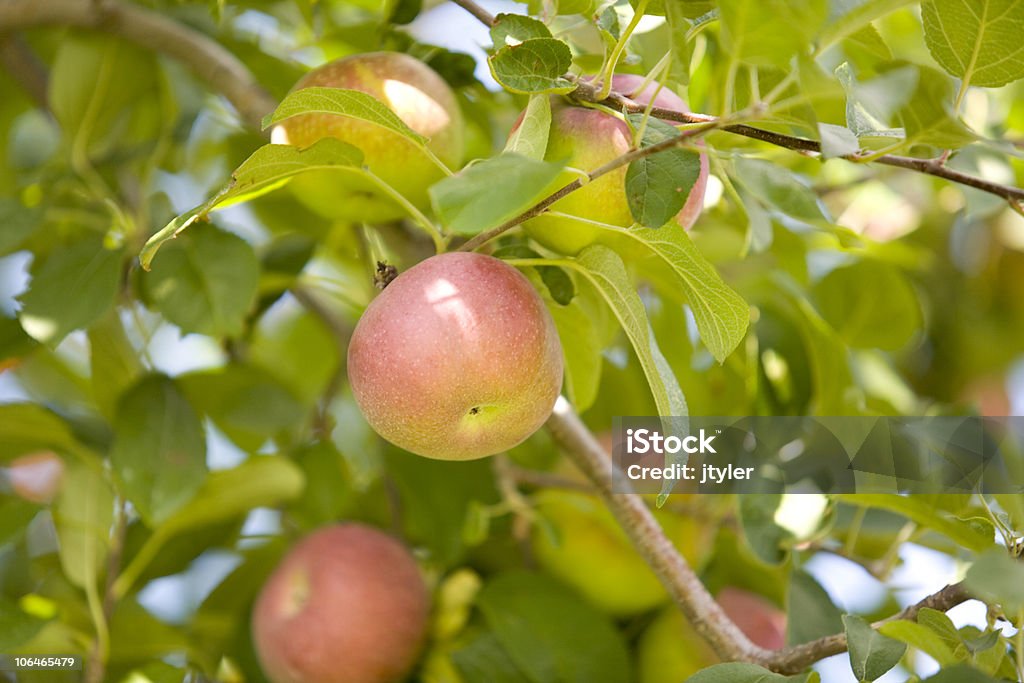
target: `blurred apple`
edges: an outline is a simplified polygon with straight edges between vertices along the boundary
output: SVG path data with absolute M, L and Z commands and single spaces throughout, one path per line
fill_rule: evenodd
M 389 52 L 373 52 L 339 59 L 313 70 L 297 83 L 294 90 L 312 87 L 329 87 L 361 91 L 374 97 L 390 109 L 412 130 L 429 139 L 428 148 L 449 167 L 458 168 L 463 158 L 463 119 L 454 94 L 442 78 L 425 64 L 405 54 Z M 360 148 L 364 155 L 364 163 L 372 172 L 420 209 L 429 209 L 428 186 L 443 177 L 443 171 L 416 145 L 403 135 L 364 120 L 330 114 L 301 114 L 284 121 L 272 130 L 272 142 L 307 147 L 324 137 L 331 136 Z M 379 222 L 401 218 L 406 212 L 363 174 L 339 170 L 304 173 L 290 183 L 291 190 L 305 205 L 325 217 L 366 222 Z
M 6 465 L 6 477 L 8 484 L 15 494 L 27 501 L 40 504 L 47 504 L 53 501 L 60 489 L 64 473 L 64 464 L 61 458 L 54 453 L 46 451 L 33 453 L 15 458 Z
M 532 547 L 538 562 L 545 570 L 573 587 L 597 607 L 615 616 L 628 616 L 649 610 L 665 602 L 668 596 L 663 586 L 645 561 L 639 556 L 611 513 L 599 498 L 588 494 L 570 491 L 546 490 L 535 495 L 536 510 L 544 521 L 535 526 L 532 537 Z M 705 562 L 713 542 L 714 528 L 703 521 L 659 509 L 655 515 L 668 537 L 694 567 L 698 568 Z
M 625 189 L 626 165 L 587 184 L 553 204 L 550 210 L 582 219 L 578 220 L 545 213 L 525 223 L 524 228 L 530 236 L 546 247 L 565 254 L 576 254 L 587 246 L 597 242 L 626 253 L 645 253 L 636 241 L 585 222 L 595 221 L 626 228 L 634 224 Z M 620 118 L 596 109 L 567 105 L 559 101 L 553 101 L 552 125 L 545 158 L 551 160 L 567 160 L 570 168 L 591 171 L 625 154 L 632 148 L 632 133 L 628 125 Z M 687 111 L 685 102 L 667 88 L 656 92 L 654 83 L 635 93 L 644 79 L 633 75 L 621 74 L 614 77 L 613 86 L 618 93 L 631 94 L 636 101 L 646 105 L 654 98 L 655 106 L 680 111 Z M 689 229 L 701 213 L 708 174 L 707 154 L 701 153 L 699 175 L 675 221 L 683 229 Z M 552 185 L 552 192 L 577 178 L 576 174 L 566 170 Z M 674 229 L 673 225 L 661 229 Z
M 295 545 L 268 579 L 257 599 L 252 616 L 253 639 L 261 666 L 272 683 L 394 683 L 404 679 L 418 658 L 428 627 L 429 597 L 415 559 L 399 541 L 375 529 L 357 524 L 341 524 L 318 530 Z
M 720 659 L 674 604 L 664 608 L 644 631 L 638 643 L 638 669 L 640 683 L 678 683 L 687 679 L 698 671 L 718 663 Z M 785 646 L 786 615 L 763 597 L 735 587 L 725 587 L 716 598 L 726 614 L 755 644 L 768 649 L 778 649 Z
M 469 460 L 505 451 L 526 439 L 547 420 L 561 387 L 563 367 L 562 349 L 552 318 L 528 280 L 514 268 L 493 257 L 475 253 L 453 252 L 431 257 L 398 276 L 366 309 L 353 333 L 348 350 L 348 376 L 357 402 L 370 425 L 385 439 L 416 454 L 443 460 Z

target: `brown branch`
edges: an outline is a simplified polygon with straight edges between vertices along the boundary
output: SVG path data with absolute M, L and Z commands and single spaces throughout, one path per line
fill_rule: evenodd
M 872 158 L 857 153 L 839 157 L 857 163 L 871 162 L 902 168 L 937 177 L 998 196 L 1012 203 L 1024 202 L 1024 189 L 997 183 L 951 169 L 942 162 L 942 158 L 926 159 L 894 155 L 884 155 Z M 821 146 L 818 141 L 777 133 L 742 124 L 721 125 L 724 131 L 764 142 L 787 149 L 821 154 Z M 683 123 L 706 123 L 716 121 L 716 117 L 679 111 L 652 106 L 651 115 L 657 118 Z M 620 108 L 629 113 L 643 113 L 648 107 L 618 93 L 613 93 L 601 103 Z M 580 81 L 578 86 L 571 96 L 582 101 L 593 101 L 597 91 L 588 83 Z
M 634 149 L 619 157 L 586 174 L 586 181 L 577 179 L 561 188 L 521 214 L 494 228 L 479 234 L 460 246 L 459 251 L 472 251 L 494 238 L 526 221 L 539 215 L 560 199 L 602 176 L 637 160 L 684 144 L 722 126 L 720 122 L 716 120 L 701 126 L 681 132 L 679 135 L 646 147 Z
M 472 0 L 451 0 L 454 4 L 458 5 L 477 18 L 480 22 L 489 27 L 494 25 L 496 21 L 495 16 L 491 14 L 485 9 Z
M 752 643 L 726 615 L 679 552 L 675 548 L 640 496 L 624 494 L 613 489 L 611 460 L 593 435 L 564 398 L 560 398 L 546 425 L 556 443 L 591 481 L 641 555 L 654 571 L 689 621 L 723 660 L 758 662 L 764 661 L 771 653 Z
M 848 648 L 845 633 L 838 633 L 803 644 L 789 647 L 776 651 L 769 651 L 766 658 L 759 662 L 763 666 L 777 672 L 787 674 L 796 674 L 806 669 L 810 665 L 827 657 L 845 652 Z M 948 585 L 898 613 L 873 624 L 875 628 L 889 622 L 901 620 L 915 620 L 918 613 L 924 608 L 946 611 L 972 598 L 964 586 L 963 581 L 955 584 Z
M 723 660 L 751 662 L 782 674 L 797 674 L 821 659 L 847 651 L 846 634 L 834 634 L 806 643 L 777 650 L 767 650 L 752 643 L 723 612 L 692 569 L 667 538 L 641 497 L 613 490 L 611 460 L 565 399 L 560 399 L 546 425 L 555 441 L 592 482 L 640 553 L 656 573 L 684 614 Z M 945 611 L 972 598 L 962 583 L 947 586 L 896 614 L 874 624 L 875 627 L 895 620 L 914 620 L 922 607 Z
M 44 65 L 32 51 L 25 41 L 18 36 L 10 34 L 0 34 L 0 64 L 10 75 L 28 94 L 41 109 L 48 110 L 48 74 Z
M 235 108 L 246 125 L 260 131 L 262 117 L 276 108 L 276 102 L 258 83 L 247 67 L 220 44 L 200 32 L 139 6 L 112 0 L 6 0 L 0 3 L 0 31 L 20 30 L 49 25 L 66 25 L 112 33 L 150 50 L 164 54 L 182 63 L 216 92 L 222 93 Z

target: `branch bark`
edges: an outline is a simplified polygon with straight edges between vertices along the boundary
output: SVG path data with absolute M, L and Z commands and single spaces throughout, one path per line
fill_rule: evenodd
M 200 32 L 150 10 L 113 0 L 6 0 L 0 3 L 0 31 L 20 30 L 49 25 L 65 25 L 102 31 L 117 35 L 141 46 L 169 56 L 185 65 L 214 91 L 222 94 L 234 106 L 245 125 L 260 131 L 262 117 L 276 108 L 276 101 L 258 83 L 247 67 L 220 44 Z
M 584 185 L 632 162 L 687 143 L 721 126 L 721 122 L 715 120 L 702 126 L 684 131 L 679 135 L 649 146 L 635 149 L 617 158 L 586 174 L 586 181 L 576 179 L 542 200 L 531 208 L 501 225 L 477 235 L 459 247 L 459 251 L 471 251 L 531 218 L 538 216 L 560 199 L 579 189 Z
M 675 548 L 640 496 L 618 493 L 613 489 L 611 460 L 600 444 L 563 397 L 559 399 L 546 425 L 556 443 L 591 481 L 639 552 L 666 587 L 670 595 L 697 631 L 712 647 L 723 660 L 761 662 L 769 656 L 769 652 L 753 644 L 726 615 L 679 552 Z
M 686 561 L 674 547 L 640 496 L 615 491 L 612 486 L 612 462 L 600 444 L 564 399 L 560 399 L 546 424 L 556 443 L 589 478 L 641 555 L 653 569 L 683 613 L 723 660 L 750 662 L 782 674 L 797 674 L 824 658 L 847 651 L 846 634 L 834 634 L 806 643 L 777 650 L 767 650 L 752 643 L 725 614 Z M 923 607 L 944 611 L 971 599 L 962 582 L 947 586 L 896 614 L 873 625 L 877 626 L 895 620 L 913 620 Z
M 944 179 L 998 196 L 1012 203 L 1024 202 L 1024 189 L 993 182 L 954 170 L 937 160 L 887 154 L 873 158 L 871 162 L 910 170 Z M 821 154 L 821 144 L 817 141 L 768 131 L 744 124 L 721 125 L 724 131 L 792 150 Z M 652 117 L 683 123 L 706 123 L 716 121 L 716 117 L 679 111 L 657 107 L 653 107 L 650 112 Z M 619 93 L 613 93 L 608 97 L 598 102 L 632 113 L 643 113 L 647 107 Z M 596 89 L 582 82 L 572 94 L 574 99 L 590 102 L 596 97 Z M 863 155 L 851 154 L 840 157 L 856 163 L 864 163 L 869 160 Z
M 0 64 L 28 94 L 41 109 L 48 110 L 48 74 L 45 67 L 27 45 L 19 36 L 11 34 L 0 34 Z

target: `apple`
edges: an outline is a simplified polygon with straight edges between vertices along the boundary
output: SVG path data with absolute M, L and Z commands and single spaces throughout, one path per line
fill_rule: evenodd
M 267 580 L 255 603 L 252 618 L 252 634 L 259 662 L 271 683 L 392 683 L 404 679 L 416 662 L 428 631 L 429 595 L 413 555 L 399 541 L 371 527 L 350 523 L 329 526 L 308 535 L 293 547 Z
M 570 168 L 591 171 L 627 153 L 632 148 L 632 136 L 629 126 L 618 117 L 595 109 L 567 105 L 554 100 L 551 127 L 545 158 L 549 160 L 567 160 Z M 600 222 L 626 228 L 634 224 L 625 189 L 625 180 L 628 167 L 624 166 L 589 183 L 553 204 L 549 210 L 588 220 Z M 545 214 L 524 222 L 524 228 L 531 237 L 546 247 L 564 254 L 574 255 L 597 241 L 621 252 L 633 254 L 645 253 L 636 241 L 578 220 Z M 676 220 L 682 229 L 689 229 L 701 213 L 708 174 L 708 162 L 706 153 L 700 153 L 700 174 Z M 653 83 L 635 94 L 644 79 L 634 75 L 620 74 L 613 77 L 613 88 L 643 104 L 650 103 L 656 87 Z M 654 98 L 655 106 L 687 112 L 685 102 L 671 91 L 663 88 Z M 576 174 L 565 170 L 552 185 L 551 192 L 577 179 Z
M 786 614 L 766 599 L 754 593 L 735 587 L 725 587 L 719 593 L 715 598 L 725 612 L 753 643 L 767 649 L 779 649 L 785 646 L 786 626 Z
M 695 673 L 720 661 L 716 653 L 697 632 L 674 604 L 663 609 L 641 635 L 638 645 L 638 670 L 640 683 L 676 683 L 686 680 Z M 763 597 L 735 587 L 725 587 L 715 598 L 726 614 L 754 644 L 769 649 L 779 649 L 785 645 L 786 615 Z
M 539 565 L 546 571 L 574 588 L 592 604 L 613 616 L 628 616 L 647 611 L 667 601 L 668 595 L 658 578 L 634 548 L 607 507 L 595 496 L 586 493 L 552 489 L 539 492 L 534 499 L 536 510 L 544 521 L 533 528 L 532 549 Z M 699 568 L 707 557 L 713 542 L 714 528 L 694 518 L 659 510 L 654 513 L 667 536 L 693 566 Z
M 470 460 L 505 451 L 522 442 L 540 427 L 549 416 L 560 391 L 563 372 L 563 357 L 557 330 L 541 298 L 521 273 L 494 257 L 477 253 L 452 252 L 431 257 L 399 275 L 368 306 L 355 328 L 348 349 L 348 375 L 356 401 L 371 427 L 391 443 L 422 456 L 445 460 Z
M 450 168 L 458 168 L 463 158 L 463 118 L 454 94 L 442 78 L 425 64 L 405 54 L 390 52 L 373 52 L 339 59 L 311 71 L 296 84 L 294 90 L 312 87 L 329 87 L 357 90 L 371 95 L 388 107 L 411 129 L 429 139 L 428 148 Z M 287 118 L 272 130 L 272 142 L 306 148 L 324 137 L 332 136 L 362 149 L 366 167 L 420 209 L 429 209 L 428 187 L 443 177 L 443 172 L 418 146 L 402 135 L 364 120 L 330 114 L 311 114 Z M 361 173 L 342 170 L 307 172 L 294 178 L 290 184 L 294 193 L 305 205 L 325 217 L 352 221 L 379 222 L 402 218 L 406 211 Z
M 16 495 L 29 502 L 40 504 L 48 504 L 53 501 L 60 489 L 65 469 L 62 459 L 53 452 L 43 451 L 20 456 L 10 461 L 6 466 L 5 477 L 9 486 Z
M 721 661 L 716 653 L 685 618 L 676 605 L 669 605 L 662 609 L 640 636 L 637 646 L 637 677 L 640 683 L 679 683 L 687 680 L 697 672 Z

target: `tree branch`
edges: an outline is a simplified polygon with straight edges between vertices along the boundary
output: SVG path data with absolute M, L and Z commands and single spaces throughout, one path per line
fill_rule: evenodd
M 182 63 L 216 92 L 222 93 L 236 109 L 243 122 L 250 128 L 260 130 L 262 117 L 274 109 L 277 103 L 258 83 L 245 65 L 218 43 L 200 32 L 144 8 L 114 0 L 6 0 L 0 3 L 0 31 L 19 30 L 49 25 L 67 25 L 107 32 L 168 56 Z
M 993 182 L 954 170 L 935 159 L 926 159 L 886 154 L 872 159 L 872 162 L 911 170 L 941 178 L 998 196 L 1012 203 L 1024 201 L 1024 189 Z M 788 149 L 821 154 L 821 146 L 818 141 L 773 132 L 743 124 L 721 125 L 724 131 L 750 138 Z M 656 107 L 651 107 L 651 117 L 683 123 L 703 123 L 717 121 L 715 117 Z M 598 102 L 619 108 L 629 113 L 643 113 L 648 107 L 618 93 L 613 93 L 607 98 Z M 592 86 L 581 82 L 571 96 L 581 101 L 592 102 L 597 93 Z M 851 154 L 839 157 L 857 163 L 864 163 L 869 160 L 863 155 Z
M 827 657 L 847 651 L 847 641 L 844 632 L 824 637 L 811 642 L 786 648 L 776 651 L 768 651 L 767 656 L 758 663 L 774 671 L 785 674 L 795 674 L 804 670 L 810 665 Z M 972 598 L 962 582 L 946 586 L 896 614 L 873 624 L 875 628 L 889 622 L 901 620 L 914 620 L 922 608 L 929 608 L 944 612 Z
M 0 64 L 11 76 L 29 95 L 41 109 L 48 110 L 48 75 L 45 67 L 28 46 L 19 36 L 11 34 L 0 34 Z
M 723 660 L 763 662 L 771 653 L 752 643 L 726 615 L 679 552 L 675 548 L 641 497 L 617 492 L 613 489 L 611 460 L 598 442 L 564 398 L 559 398 L 546 425 L 555 441 L 591 481 L 641 555 L 654 571 L 697 632 L 706 640 Z
M 472 251 L 490 240 L 528 220 L 541 214 L 557 201 L 602 176 L 637 160 L 684 144 L 722 126 L 721 121 L 715 120 L 699 127 L 683 131 L 679 135 L 646 147 L 635 149 L 622 155 L 586 174 L 586 181 L 579 178 L 561 188 L 521 214 L 494 228 L 477 235 L 459 247 L 459 251 Z
M 489 27 L 493 26 L 496 20 L 495 16 L 472 0 L 451 0 L 454 4 L 458 5 L 477 18 L 480 22 Z

